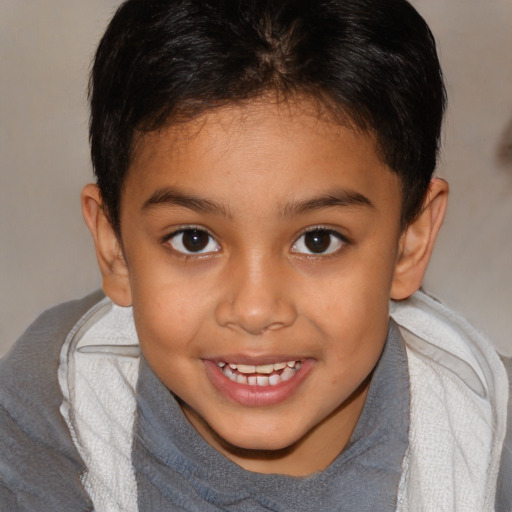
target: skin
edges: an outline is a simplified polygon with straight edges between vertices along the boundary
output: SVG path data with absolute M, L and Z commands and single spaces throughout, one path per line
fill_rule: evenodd
M 303 99 L 280 104 L 264 99 L 239 106 L 225 107 L 208 112 L 196 120 L 145 135 L 140 140 L 123 187 L 121 205 L 121 242 L 116 236 L 103 212 L 100 193 L 93 184 L 83 191 L 83 213 L 95 240 L 105 291 L 118 305 L 132 305 L 142 352 L 152 370 L 177 397 L 188 420 L 209 444 L 247 470 L 303 476 L 326 468 L 347 444 L 362 410 L 375 364 L 380 356 L 387 335 L 389 298 L 404 299 L 419 288 L 446 207 L 447 187 L 444 181 L 434 179 L 425 200 L 423 213 L 404 231 L 400 231 L 401 195 L 399 178 L 379 159 L 372 134 L 358 132 L 320 117 L 313 103 Z M 289 361 L 301 360 L 305 368 L 294 390 L 276 403 L 240 403 L 215 386 L 210 375 L 218 361 L 253 363 Z M 190 240 L 190 228 L 200 229 L 206 242 L 199 252 L 189 252 L 182 243 Z M 313 230 L 324 238 L 320 253 L 307 249 L 314 235 L 304 233 Z

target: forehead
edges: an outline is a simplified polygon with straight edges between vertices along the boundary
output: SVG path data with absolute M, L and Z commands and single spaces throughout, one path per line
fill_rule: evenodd
M 200 192 L 207 197 L 233 208 L 255 202 L 270 207 L 272 201 L 301 199 L 339 189 L 371 196 L 371 202 L 389 201 L 391 195 L 400 202 L 398 177 L 380 160 L 374 136 L 336 122 L 323 114 L 316 102 L 302 98 L 291 101 L 279 102 L 266 99 L 255 100 L 241 105 L 232 105 L 211 110 L 191 121 L 173 124 L 160 130 L 145 134 L 139 138 L 125 183 L 124 194 L 144 201 L 160 190 L 167 188 L 177 189 L 188 194 Z

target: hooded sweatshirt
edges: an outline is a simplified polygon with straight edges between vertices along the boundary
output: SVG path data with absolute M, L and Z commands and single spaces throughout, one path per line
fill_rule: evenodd
M 210 447 L 186 420 L 176 400 L 149 368 L 139 350 L 131 308 L 119 308 L 98 294 L 76 302 L 64 304 L 44 314 L 27 331 L 0 366 L 0 501 L 3 510 L 87 510 L 106 511 L 187 510 L 300 511 L 304 510 L 391 511 L 493 511 L 497 478 L 505 434 L 508 382 L 503 366 L 491 346 L 462 319 L 420 292 L 406 302 L 391 305 L 392 318 L 384 350 L 375 369 L 365 405 L 349 444 L 326 470 L 304 477 L 265 475 L 244 470 Z M 499 510 L 507 503 L 507 484 L 501 483 Z

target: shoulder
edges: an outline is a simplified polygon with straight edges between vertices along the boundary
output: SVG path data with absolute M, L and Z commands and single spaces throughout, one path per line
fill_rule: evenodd
M 66 338 L 78 321 L 102 296 L 101 292 L 97 292 L 82 299 L 61 304 L 46 311 L 37 318 L 23 334 L 0 364 L 0 461 L 0 502 L 12 504 L 10 510 L 43 510 L 49 507 L 53 510 L 89 510 L 90 503 L 81 486 L 79 476 L 83 469 L 83 464 L 73 444 L 66 425 L 59 411 L 62 400 L 58 379 L 58 372 L 61 347 Z
M 391 304 L 391 316 L 400 326 L 409 352 L 413 352 L 437 370 L 450 372 L 446 374 L 472 390 L 476 394 L 488 400 L 492 407 L 501 407 L 505 402 L 502 393 L 508 389 L 508 378 L 500 358 L 492 344 L 479 332 L 470 325 L 462 316 L 448 308 L 438 301 L 419 291 L 408 300 Z
M 0 360 L 0 368 L 4 368 L 15 363 L 20 360 L 25 360 L 27 355 L 29 358 L 34 347 L 43 347 L 47 350 L 53 351 L 52 349 L 60 350 L 60 345 L 63 340 L 79 319 L 89 309 L 103 298 L 103 293 L 99 290 L 83 298 L 62 303 L 50 308 L 46 310 L 27 328 L 4 358 Z
M 44 404 L 60 405 L 60 396 L 52 396 L 58 388 L 57 374 L 59 362 L 61 346 L 71 330 L 85 312 L 103 297 L 102 292 L 96 292 L 82 299 L 63 303 L 45 311 L 27 328 L 8 353 L 0 362 L 0 403 L 5 408 L 11 409 L 10 405 L 24 405 L 38 408 L 41 401 L 41 394 L 45 394 Z
M 507 431 L 502 454 L 500 470 L 497 489 L 496 512 L 507 512 L 512 510 L 512 490 L 511 486 L 512 480 L 512 404 L 510 399 L 512 390 L 509 391 L 508 418 Z M 503 362 L 507 371 L 509 379 L 512 384 L 512 358 L 502 357 Z
M 414 496 L 422 481 L 434 478 L 439 484 L 439 489 L 431 489 L 423 496 L 432 496 L 439 490 L 439 499 L 446 502 L 449 497 L 464 496 L 456 499 L 458 510 L 493 510 L 496 485 L 506 429 L 507 403 L 509 381 L 504 367 L 494 347 L 462 317 L 423 293 L 418 293 L 406 301 L 391 305 L 392 318 L 399 324 L 407 346 L 411 384 L 411 463 L 425 478 L 415 480 L 408 493 Z

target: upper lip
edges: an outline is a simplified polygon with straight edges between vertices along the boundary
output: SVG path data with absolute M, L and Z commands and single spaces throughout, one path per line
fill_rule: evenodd
M 228 363 L 258 366 L 293 361 L 303 361 L 308 358 L 303 356 L 276 354 L 268 354 L 255 356 L 244 354 L 228 354 L 230 355 L 202 358 L 205 360 L 211 361 L 217 364 L 221 362 Z

